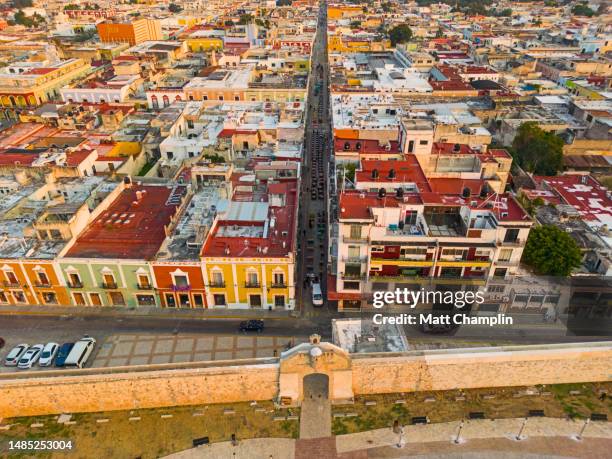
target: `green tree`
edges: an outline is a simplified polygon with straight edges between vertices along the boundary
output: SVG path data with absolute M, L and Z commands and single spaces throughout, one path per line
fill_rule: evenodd
M 410 28 L 407 24 L 402 24 L 395 27 L 389 31 L 389 37 L 393 46 L 399 43 L 404 43 L 409 42 L 412 37 L 412 32 Z
M 178 13 L 182 11 L 184 9 L 179 5 L 174 3 L 170 3 L 168 7 L 168 10 L 173 13 Z
M 64 10 L 79 10 L 80 8 L 80 6 L 76 4 L 68 4 L 64 6 Z
M 353 29 L 362 27 L 361 26 L 361 21 L 357 20 L 355 20 L 350 22 L 350 27 Z
M 538 175 L 556 175 L 558 171 L 562 169 L 563 151 L 563 140 L 551 132 L 544 131 L 538 126 L 536 122 L 526 122 L 520 126 L 514 139 L 512 146 L 513 155 L 519 166 L 528 172 L 534 173 Z
M 523 254 L 522 259 L 524 263 L 532 267 L 537 274 L 544 275 L 560 276 L 567 277 L 573 270 L 581 265 L 582 257 L 581 251 L 574 240 L 568 233 L 552 225 L 545 225 L 531 229 Z
M 573 7 L 571 11 L 573 15 L 592 17 L 597 13 L 585 4 L 578 4 Z
M 253 15 L 249 14 L 241 14 L 240 17 L 238 24 L 243 25 L 249 24 L 253 22 L 255 20 L 254 19 Z

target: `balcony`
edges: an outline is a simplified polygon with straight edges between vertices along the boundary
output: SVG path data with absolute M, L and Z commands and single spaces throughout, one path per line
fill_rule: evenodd
M 248 281 L 244 283 L 244 287 L 247 288 L 260 288 L 261 286 L 260 282 L 258 281 L 254 282 L 250 282 Z
M 34 286 L 38 288 L 49 288 L 51 287 L 51 283 L 49 281 L 45 282 L 42 282 L 38 281 L 34 283 Z
M 3 282 L 3 286 L 9 288 L 17 288 L 21 287 L 19 283 L 20 282 L 4 281 Z
M 191 289 L 191 285 L 187 284 L 180 285 L 172 284 L 171 287 L 172 290 L 178 292 L 186 291 L 190 291 Z
M 117 283 L 113 281 L 114 282 L 103 282 L 101 286 L 104 289 L 117 289 Z
M 346 257 L 342 257 L 342 261 L 346 262 L 347 263 L 362 263 L 367 261 L 367 257 L 365 256 L 356 256 L 358 257 L 344 256 Z
M 366 278 L 365 274 L 347 273 L 341 273 L 341 277 L 342 279 L 351 280 L 365 280 Z
M 216 282 L 212 281 L 214 282 L 210 282 L 209 287 L 212 288 L 225 288 L 226 285 L 224 281 Z
M 271 288 L 275 288 L 279 289 L 283 288 L 287 288 L 287 284 L 283 282 L 281 283 L 272 283 Z
M 152 285 L 149 283 L 138 283 L 136 286 L 138 290 L 149 290 L 153 289 Z
M 70 288 L 78 289 L 83 288 L 83 283 L 80 281 L 69 281 L 68 283 L 67 281 L 67 286 Z
M 501 240 L 497 242 L 497 245 L 514 247 L 519 247 L 524 245 L 525 241 L 524 241 L 520 239 L 515 239 L 517 240 L 509 241 Z
M 355 238 L 347 236 L 343 236 L 343 242 L 346 243 L 356 243 L 360 244 L 367 243 L 368 241 L 368 239 L 364 237 Z

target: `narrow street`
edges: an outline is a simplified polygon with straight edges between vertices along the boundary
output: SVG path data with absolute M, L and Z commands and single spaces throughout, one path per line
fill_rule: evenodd
M 327 238 L 327 226 L 328 160 L 331 143 L 331 123 L 329 111 L 329 86 L 327 56 L 327 20 L 326 1 L 321 1 L 320 12 L 316 35 L 311 54 L 311 69 L 305 126 L 304 160 L 303 164 L 298 244 L 299 250 L 298 259 L 297 294 L 302 316 L 310 317 L 324 313 L 327 309 L 327 303 L 317 309 L 313 306 L 311 285 L 308 281 L 308 273 L 314 274 L 321 284 L 324 298 L 326 289 L 328 243 Z

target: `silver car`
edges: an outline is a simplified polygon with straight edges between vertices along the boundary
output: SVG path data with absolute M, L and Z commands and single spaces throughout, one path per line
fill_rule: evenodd
M 4 363 L 7 366 L 16 366 L 19 360 L 25 353 L 29 347 L 29 345 L 25 343 L 21 343 L 23 344 L 19 344 L 12 348 L 5 358 Z
M 19 359 L 17 366 L 21 369 L 30 369 L 38 359 L 43 350 L 45 346 L 42 344 L 36 344 L 28 349 L 24 355 Z
M 40 356 L 38 363 L 40 367 L 50 366 L 53 362 L 57 354 L 59 349 L 59 344 L 57 343 L 51 342 L 46 344 Z

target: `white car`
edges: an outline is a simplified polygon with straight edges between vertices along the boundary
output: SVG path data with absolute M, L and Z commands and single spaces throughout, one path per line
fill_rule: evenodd
M 50 366 L 58 352 L 59 348 L 59 344 L 57 343 L 51 342 L 46 344 L 39 358 L 38 363 L 41 367 Z
M 24 355 L 19 359 L 17 366 L 21 369 L 30 369 L 33 365 L 37 361 L 45 346 L 42 344 L 36 344 L 28 349 Z
M 7 366 L 16 366 L 19 360 L 25 353 L 29 347 L 29 345 L 25 343 L 17 345 L 9 352 L 5 358 L 4 364 Z

